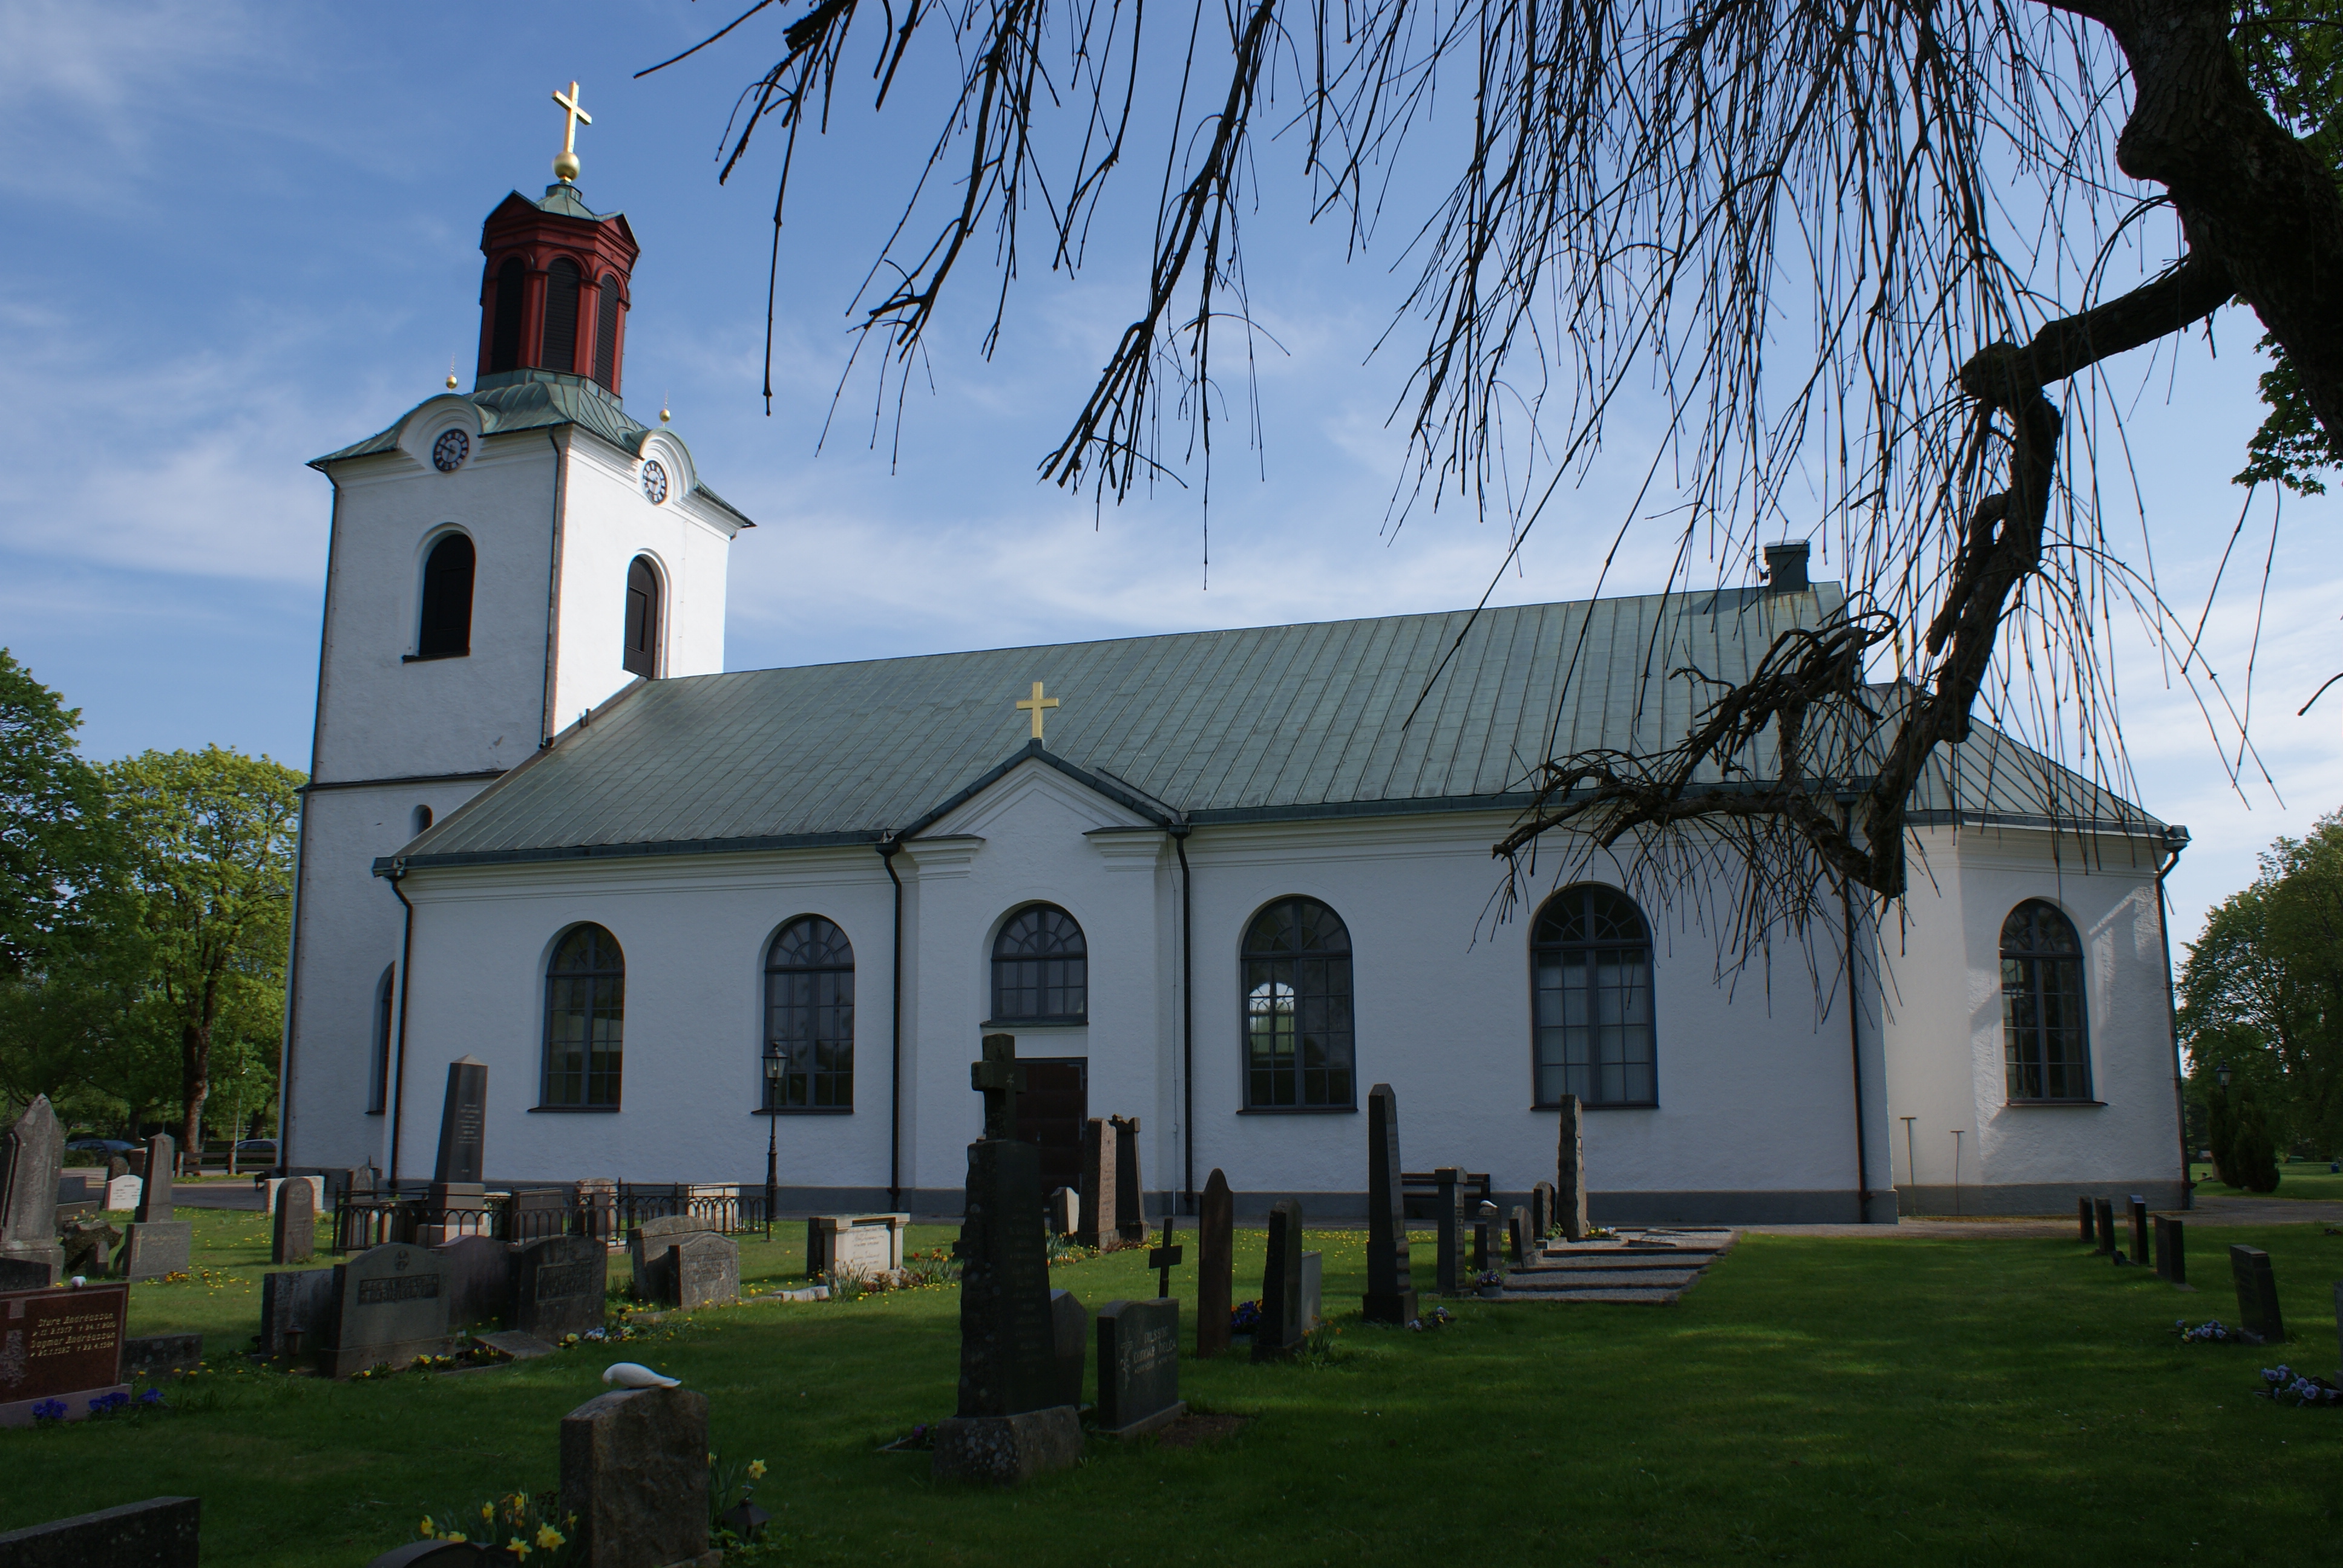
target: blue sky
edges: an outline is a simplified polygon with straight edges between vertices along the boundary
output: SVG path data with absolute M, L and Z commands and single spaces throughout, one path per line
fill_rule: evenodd
M 1399 297 L 1388 241 L 1347 263 L 1342 236 L 1288 216 L 1290 146 L 1261 148 L 1265 196 L 1249 242 L 1263 444 L 1248 450 L 1241 407 L 1217 448 L 1207 580 L 1199 475 L 1103 511 L 1034 479 L 1134 303 L 1155 187 L 1151 169 L 1118 192 L 1082 274 L 1071 280 L 1028 256 L 1000 354 L 980 357 L 990 277 L 970 269 L 915 368 L 898 447 L 867 377 L 850 384 L 817 450 L 848 352 L 850 301 L 936 125 L 930 113 L 843 114 L 796 176 L 783 243 L 774 414 L 759 398 L 770 157 L 719 187 L 714 150 L 735 90 L 778 51 L 778 23 L 647 82 L 628 78 L 729 15 L 676 0 L 545 5 L 73 5 L 16 0 L 0 13 L 0 401 L 20 449 L 0 510 L 0 640 L 82 709 L 92 756 L 217 742 L 307 765 L 329 491 L 305 460 L 371 433 L 437 388 L 452 355 L 468 386 L 476 345 L 479 222 L 509 188 L 538 193 L 560 136 L 549 90 L 577 78 L 596 124 L 581 132 L 582 190 L 599 210 L 625 209 L 643 246 L 628 325 L 628 404 L 646 418 L 667 398 L 709 483 L 762 524 L 733 550 L 727 663 L 740 668 L 1120 634 L 1447 608 L 1477 599 L 1503 557 L 1505 528 L 1454 507 L 1385 527 L 1402 444 L 1385 425 L 1405 364 L 1365 354 Z M 2273 550 L 2269 499 L 2256 502 L 2203 640 L 2233 694 L 2252 665 L 2255 741 L 2275 780 L 2244 787 L 2151 646 L 2118 623 L 2112 633 L 2127 740 L 2147 806 L 2197 835 L 2173 882 L 2184 939 L 2209 903 L 2249 879 L 2256 849 L 2343 803 L 2343 695 L 2298 719 L 2293 712 L 2343 660 L 2333 499 L 2289 502 Z M 2227 481 L 2257 420 L 2251 319 L 2232 310 L 2218 329 L 2122 380 L 2141 507 L 2111 532 L 2152 544 L 2165 591 L 2195 614 L 2245 497 Z M 1564 494 L 1496 590 L 1506 603 L 1584 596 L 1652 437 L 1631 411 L 1584 488 Z M 1612 575 L 1612 592 L 1659 587 L 1671 531 L 1664 524 Z

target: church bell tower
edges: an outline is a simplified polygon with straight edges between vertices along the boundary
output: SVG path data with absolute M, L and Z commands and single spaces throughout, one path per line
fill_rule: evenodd
M 484 221 L 477 371 L 468 393 L 449 385 L 373 436 L 312 462 L 334 487 L 311 773 L 304 800 L 285 1052 L 283 1160 L 298 1168 L 380 1165 L 397 1117 L 417 1113 L 417 1081 L 437 1081 L 446 1064 L 401 1061 L 399 961 L 404 913 L 395 880 L 372 875 L 376 858 L 392 856 L 632 682 L 721 670 L 729 547 L 751 521 L 709 489 L 663 409 L 655 426 L 632 417 L 621 397 L 638 241 L 625 214 L 594 212 L 578 185 L 577 128 L 589 123 L 575 85 L 552 95 L 566 116 L 563 146 L 542 198 L 508 194 Z

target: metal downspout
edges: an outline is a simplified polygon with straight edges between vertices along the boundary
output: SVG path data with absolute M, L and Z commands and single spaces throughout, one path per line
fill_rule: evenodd
M 1858 1163 L 1859 1223 L 1872 1223 L 1870 1213 L 1871 1192 L 1868 1184 L 1867 1146 L 1860 1051 L 1858 972 L 1850 890 L 1844 881 L 1840 887 L 1847 969 L 1848 1034 L 1851 1056 L 1856 1146 Z
M 2170 953 L 2168 910 L 2165 890 L 2166 879 L 2191 839 L 2186 826 L 2167 825 L 2163 842 L 2170 856 L 2156 874 L 2159 931 L 2167 1006 L 2167 1016 L 2172 1042 L 2176 1106 L 2180 1150 L 2181 1205 L 2184 1210 L 2193 1210 L 2193 1184 L 2189 1176 L 2190 1167 L 2186 1112 L 2185 1077 L 2181 1063 Z
M 392 1140 L 387 1181 L 395 1188 L 398 1177 L 403 1118 L 405 1063 L 412 930 L 414 908 L 398 885 L 407 872 L 403 863 L 395 864 L 387 877 L 390 888 L 405 910 L 398 976 L 398 1018 L 395 1048 L 394 1090 L 392 1111 Z
M 890 1050 L 890 1128 L 889 1198 L 890 1210 L 901 1210 L 900 1157 L 902 1032 L 901 1021 L 902 985 L 903 886 L 892 861 L 901 844 L 892 833 L 883 835 L 877 848 L 893 888 L 893 936 L 891 950 Z
M 1191 869 L 1184 844 L 1193 827 L 1183 817 L 1170 829 L 1181 868 L 1181 978 L 1183 1168 L 1182 1211 L 1191 1214 L 1197 1212 L 1195 1180 L 1195 1130 L 1193 1088 L 1192 990 Z

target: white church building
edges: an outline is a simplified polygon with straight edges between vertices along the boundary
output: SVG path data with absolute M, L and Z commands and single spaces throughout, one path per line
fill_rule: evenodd
M 1295 1195 L 1313 1221 L 1364 1212 L 1366 1090 L 1393 1085 L 1406 1164 L 1485 1171 L 1509 1195 L 1553 1176 L 1560 1096 L 1582 1099 L 1594 1217 L 1617 1221 L 1888 1221 L 1901 1212 L 2071 1212 L 2077 1194 L 2183 1193 L 2159 872 L 2186 835 L 1985 729 L 1935 769 L 1914 807 L 1912 890 L 1899 913 L 1853 932 L 1865 961 L 1819 995 L 1802 957 L 1721 980 L 1720 936 L 1683 909 L 1639 908 L 1620 864 L 1554 833 L 1516 918 L 1497 920 L 1492 844 L 1517 821 L 1525 765 L 1556 749 L 1659 743 L 1690 719 L 1686 663 L 1727 678 L 1750 668 L 1781 629 L 1839 614 L 1841 588 L 1806 579 L 1804 547 L 1776 551 L 1768 582 L 1753 588 L 730 672 L 722 669 L 728 558 L 750 521 L 709 488 L 679 437 L 631 418 L 619 397 L 635 237 L 566 183 L 500 204 L 486 221 L 478 377 L 314 465 L 334 487 L 312 779 L 304 798 L 283 1085 L 286 1163 L 430 1176 L 447 1063 L 466 1055 L 488 1064 L 488 1181 L 762 1181 L 772 1132 L 786 1209 L 958 1211 L 966 1147 L 982 1121 L 968 1070 L 984 1032 L 1012 1032 L 1030 1070 L 1020 1125 L 1064 1182 L 1085 1116 L 1137 1116 L 1146 1185 L 1161 1205 L 1223 1169 L 1245 1213 Z

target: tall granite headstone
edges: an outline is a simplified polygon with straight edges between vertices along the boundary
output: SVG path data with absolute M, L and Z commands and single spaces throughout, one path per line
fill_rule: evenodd
M 1459 1188 L 1463 1172 L 1457 1167 L 1439 1167 L 1433 1171 L 1437 1187 L 1437 1215 L 1436 1289 L 1441 1295 L 1455 1295 L 1459 1290 L 1461 1277 Z
M 1093 1117 L 1085 1122 L 1081 1156 L 1079 1216 L 1074 1236 L 1077 1245 L 1096 1249 L 1120 1238 L 1120 1228 L 1117 1210 L 1119 1154 L 1116 1121 Z
M 2098 1237 L 2097 1252 L 2103 1256 L 2112 1256 L 2117 1249 L 2117 1238 L 2112 1202 L 2104 1197 L 2093 1200 L 2095 1222 Z
M 958 1412 L 933 1428 L 935 1476 L 1009 1484 L 1076 1463 L 1082 1445 L 1078 1412 L 1063 1402 L 1049 1284 L 1038 1146 L 1016 1139 L 1016 1098 L 1022 1082 L 1012 1035 L 985 1035 L 982 1059 L 971 1068 L 971 1083 L 985 1098 L 984 1136 L 969 1146 L 964 1218 L 957 1250 L 961 1264 L 961 1348 Z
M 314 1254 L 316 1220 L 313 1186 L 307 1181 L 287 1182 L 279 1188 L 273 1224 L 271 1261 L 277 1265 L 307 1262 Z
M 2128 1197 L 2128 1215 L 2132 1246 L 2131 1261 L 2135 1264 L 2145 1264 L 2148 1261 L 2150 1242 L 2150 1227 L 2147 1202 L 2141 1195 L 2133 1194 Z
M 1223 1171 L 1216 1167 L 1211 1173 L 1200 1199 L 1198 1221 L 1197 1354 L 1201 1359 L 1217 1356 L 1231 1348 L 1233 1275 L 1233 1196 Z
M 55 1282 L 64 1260 L 56 1238 L 55 1211 L 65 1135 L 45 1096 L 37 1096 L 0 1141 L 0 1259 L 21 1282 L 19 1288 L 36 1288 Z
M 1117 1116 L 1110 1119 L 1115 1134 L 1114 1185 L 1116 1231 L 1125 1244 L 1143 1244 L 1147 1239 L 1144 1195 L 1141 1171 L 1140 1118 Z
M 186 1271 L 191 1265 L 193 1223 L 176 1221 L 174 1203 L 175 1143 L 167 1135 L 158 1134 L 146 1141 L 143 1187 L 134 1219 L 126 1225 L 116 1271 L 127 1280 L 158 1279 Z
M 319 1358 L 320 1370 L 337 1379 L 383 1364 L 403 1366 L 419 1356 L 447 1353 L 452 1342 L 449 1337 L 449 1292 L 441 1257 L 426 1247 L 396 1243 L 375 1247 L 333 1270 L 334 1339 Z
M 1303 1235 L 1302 1207 L 1298 1200 L 1288 1198 L 1273 1203 L 1269 1219 L 1267 1259 L 1260 1303 L 1260 1319 L 1252 1338 L 1252 1359 L 1257 1362 L 1291 1358 L 1299 1350 L 1304 1332 L 1302 1326 L 1302 1261 Z
M 1179 1398 L 1179 1302 L 1161 1297 L 1147 1301 L 1120 1301 L 1108 1303 L 1098 1314 L 1098 1423 L 1110 1436 L 1137 1436 L 1176 1419 L 1186 1409 Z
M 2264 1250 L 2234 1243 L 2229 1249 L 2241 1325 L 2249 1332 L 2259 1336 L 2263 1342 L 2274 1343 L 2285 1340 L 2285 1330 L 2269 1256 Z
M 559 1509 L 564 1519 L 574 1519 L 573 1559 L 584 1568 L 649 1568 L 698 1563 L 712 1556 L 709 1544 L 709 1426 L 707 1395 L 679 1387 L 616 1391 L 590 1400 L 562 1418 L 559 1434 Z
M 2154 1217 L 2156 1263 L 2157 1275 L 2175 1284 L 2186 1284 L 2185 1240 L 2184 1221 L 2176 1217 L 2157 1214 Z
M 1565 1093 L 1560 1100 L 1557 1159 L 1556 1222 L 1566 1240 L 1574 1242 L 1585 1241 L 1589 1228 L 1589 1210 L 1585 1167 L 1584 1108 L 1577 1095 Z
M 422 1240 L 433 1244 L 481 1229 L 486 1204 L 483 1173 L 488 1067 L 468 1054 L 449 1063 L 434 1179 L 427 1189 Z
M 141 1194 L 134 1217 L 134 1223 L 170 1222 L 176 1219 L 174 1179 L 176 1151 L 174 1141 L 167 1134 L 156 1134 L 146 1142 L 146 1171 Z
M 605 1320 L 608 1252 L 605 1244 L 588 1236 L 551 1236 L 514 1249 L 512 1296 L 505 1319 L 509 1327 L 558 1344 L 568 1333 L 583 1333 L 602 1327 Z
M 2078 1197 L 2078 1211 L 2079 1241 L 2087 1244 L 2095 1242 L 2097 1239 L 2094 1202 L 2089 1197 Z
M 1371 1322 L 1403 1324 L 1417 1318 L 1417 1305 L 1410 1265 L 1395 1095 L 1389 1084 L 1377 1084 L 1369 1091 L 1367 1121 L 1369 1202 L 1367 1255 L 1367 1289 L 1363 1300 L 1363 1319 Z

